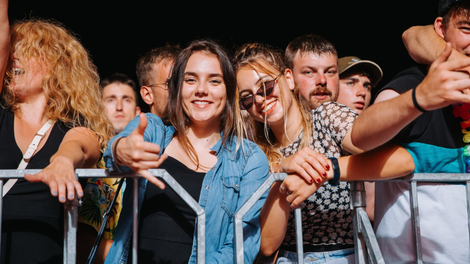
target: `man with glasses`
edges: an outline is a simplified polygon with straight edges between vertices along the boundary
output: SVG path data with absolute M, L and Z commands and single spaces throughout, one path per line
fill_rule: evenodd
M 143 101 L 150 106 L 150 112 L 160 117 L 162 117 L 165 111 L 168 100 L 168 87 L 167 83 L 172 65 L 174 60 L 181 50 L 178 46 L 174 46 L 166 45 L 168 46 L 155 48 L 148 52 L 138 60 L 136 67 L 136 72 L 141 89 L 140 91 Z
M 297 84 L 300 93 L 310 104 L 310 109 L 315 109 L 323 103 L 337 100 L 339 93 L 339 78 L 337 61 L 338 59 L 336 50 L 330 42 L 323 38 L 313 34 L 297 37 L 288 44 L 285 54 L 287 66 L 292 70 L 295 83 Z

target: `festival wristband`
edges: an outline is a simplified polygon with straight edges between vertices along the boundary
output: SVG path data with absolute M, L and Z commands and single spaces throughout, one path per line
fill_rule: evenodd
M 337 158 L 333 157 L 329 157 L 329 158 L 332 162 L 332 165 L 334 173 L 334 177 L 333 179 L 329 181 L 329 184 L 333 186 L 337 186 L 340 178 L 340 169 L 339 164 Z
M 420 111 L 424 113 L 425 112 L 427 112 L 427 110 L 424 110 L 418 103 L 416 97 L 416 88 L 418 87 L 414 87 L 412 90 L 412 99 L 414 107 Z

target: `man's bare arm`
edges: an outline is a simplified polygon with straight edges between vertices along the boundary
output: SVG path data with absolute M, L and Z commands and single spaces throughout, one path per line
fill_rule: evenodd
M 352 128 L 351 137 L 352 143 L 359 148 L 366 150 L 370 150 L 387 142 L 422 113 L 414 106 L 412 98 L 412 89 L 398 96 L 393 97 L 392 99 L 386 100 L 373 105 L 364 111 L 356 120 Z M 416 100 L 420 107 L 428 111 L 438 109 L 449 105 L 456 102 L 470 103 L 470 96 L 461 92 L 470 86 L 470 74 L 462 69 L 470 66 L 470 58 L 465 58 L 460 60 L 448 61 L 452 49 L 449 42 L 445 49 L 436 61 L 432 64 L 426 77 L 416 88 Z

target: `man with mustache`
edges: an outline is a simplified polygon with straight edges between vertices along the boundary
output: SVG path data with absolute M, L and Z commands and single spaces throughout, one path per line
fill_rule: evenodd
M 299 89 L 300 94 L 308 101 L 311 109 L 315 109 L 323 103 L 337 100 L 339 93 L 339 77 L 337 59 L 338 61 L 337 51 L 331 43 L 322 37 L 312 34 L 299 37 L 291 41 L 288 45 L 285 53 L 286 61 L 288 68 L 292 69 L 294 79 Z

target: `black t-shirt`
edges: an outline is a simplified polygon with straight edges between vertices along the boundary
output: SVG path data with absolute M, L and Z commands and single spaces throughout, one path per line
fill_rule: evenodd
M 463 135 L 461 131 L 460 123 L 462 120 L 453 116 L 453 106 L 447 106 L 447 107 L 423 113 L 417 118 L 403 129 L 394 139 L 403 143 L 418 142 L 436 146 L 455 149 L 463 147 L 465 144 L 462 139 Z M 427 66 L 421 65 L 412 67 L 403 71 L 398 74 L 386 85 L 378 91 L 378 93 L 387 89 L 391 89 L 402 94 L 418 86 L 423 80 L 427 73 Z

